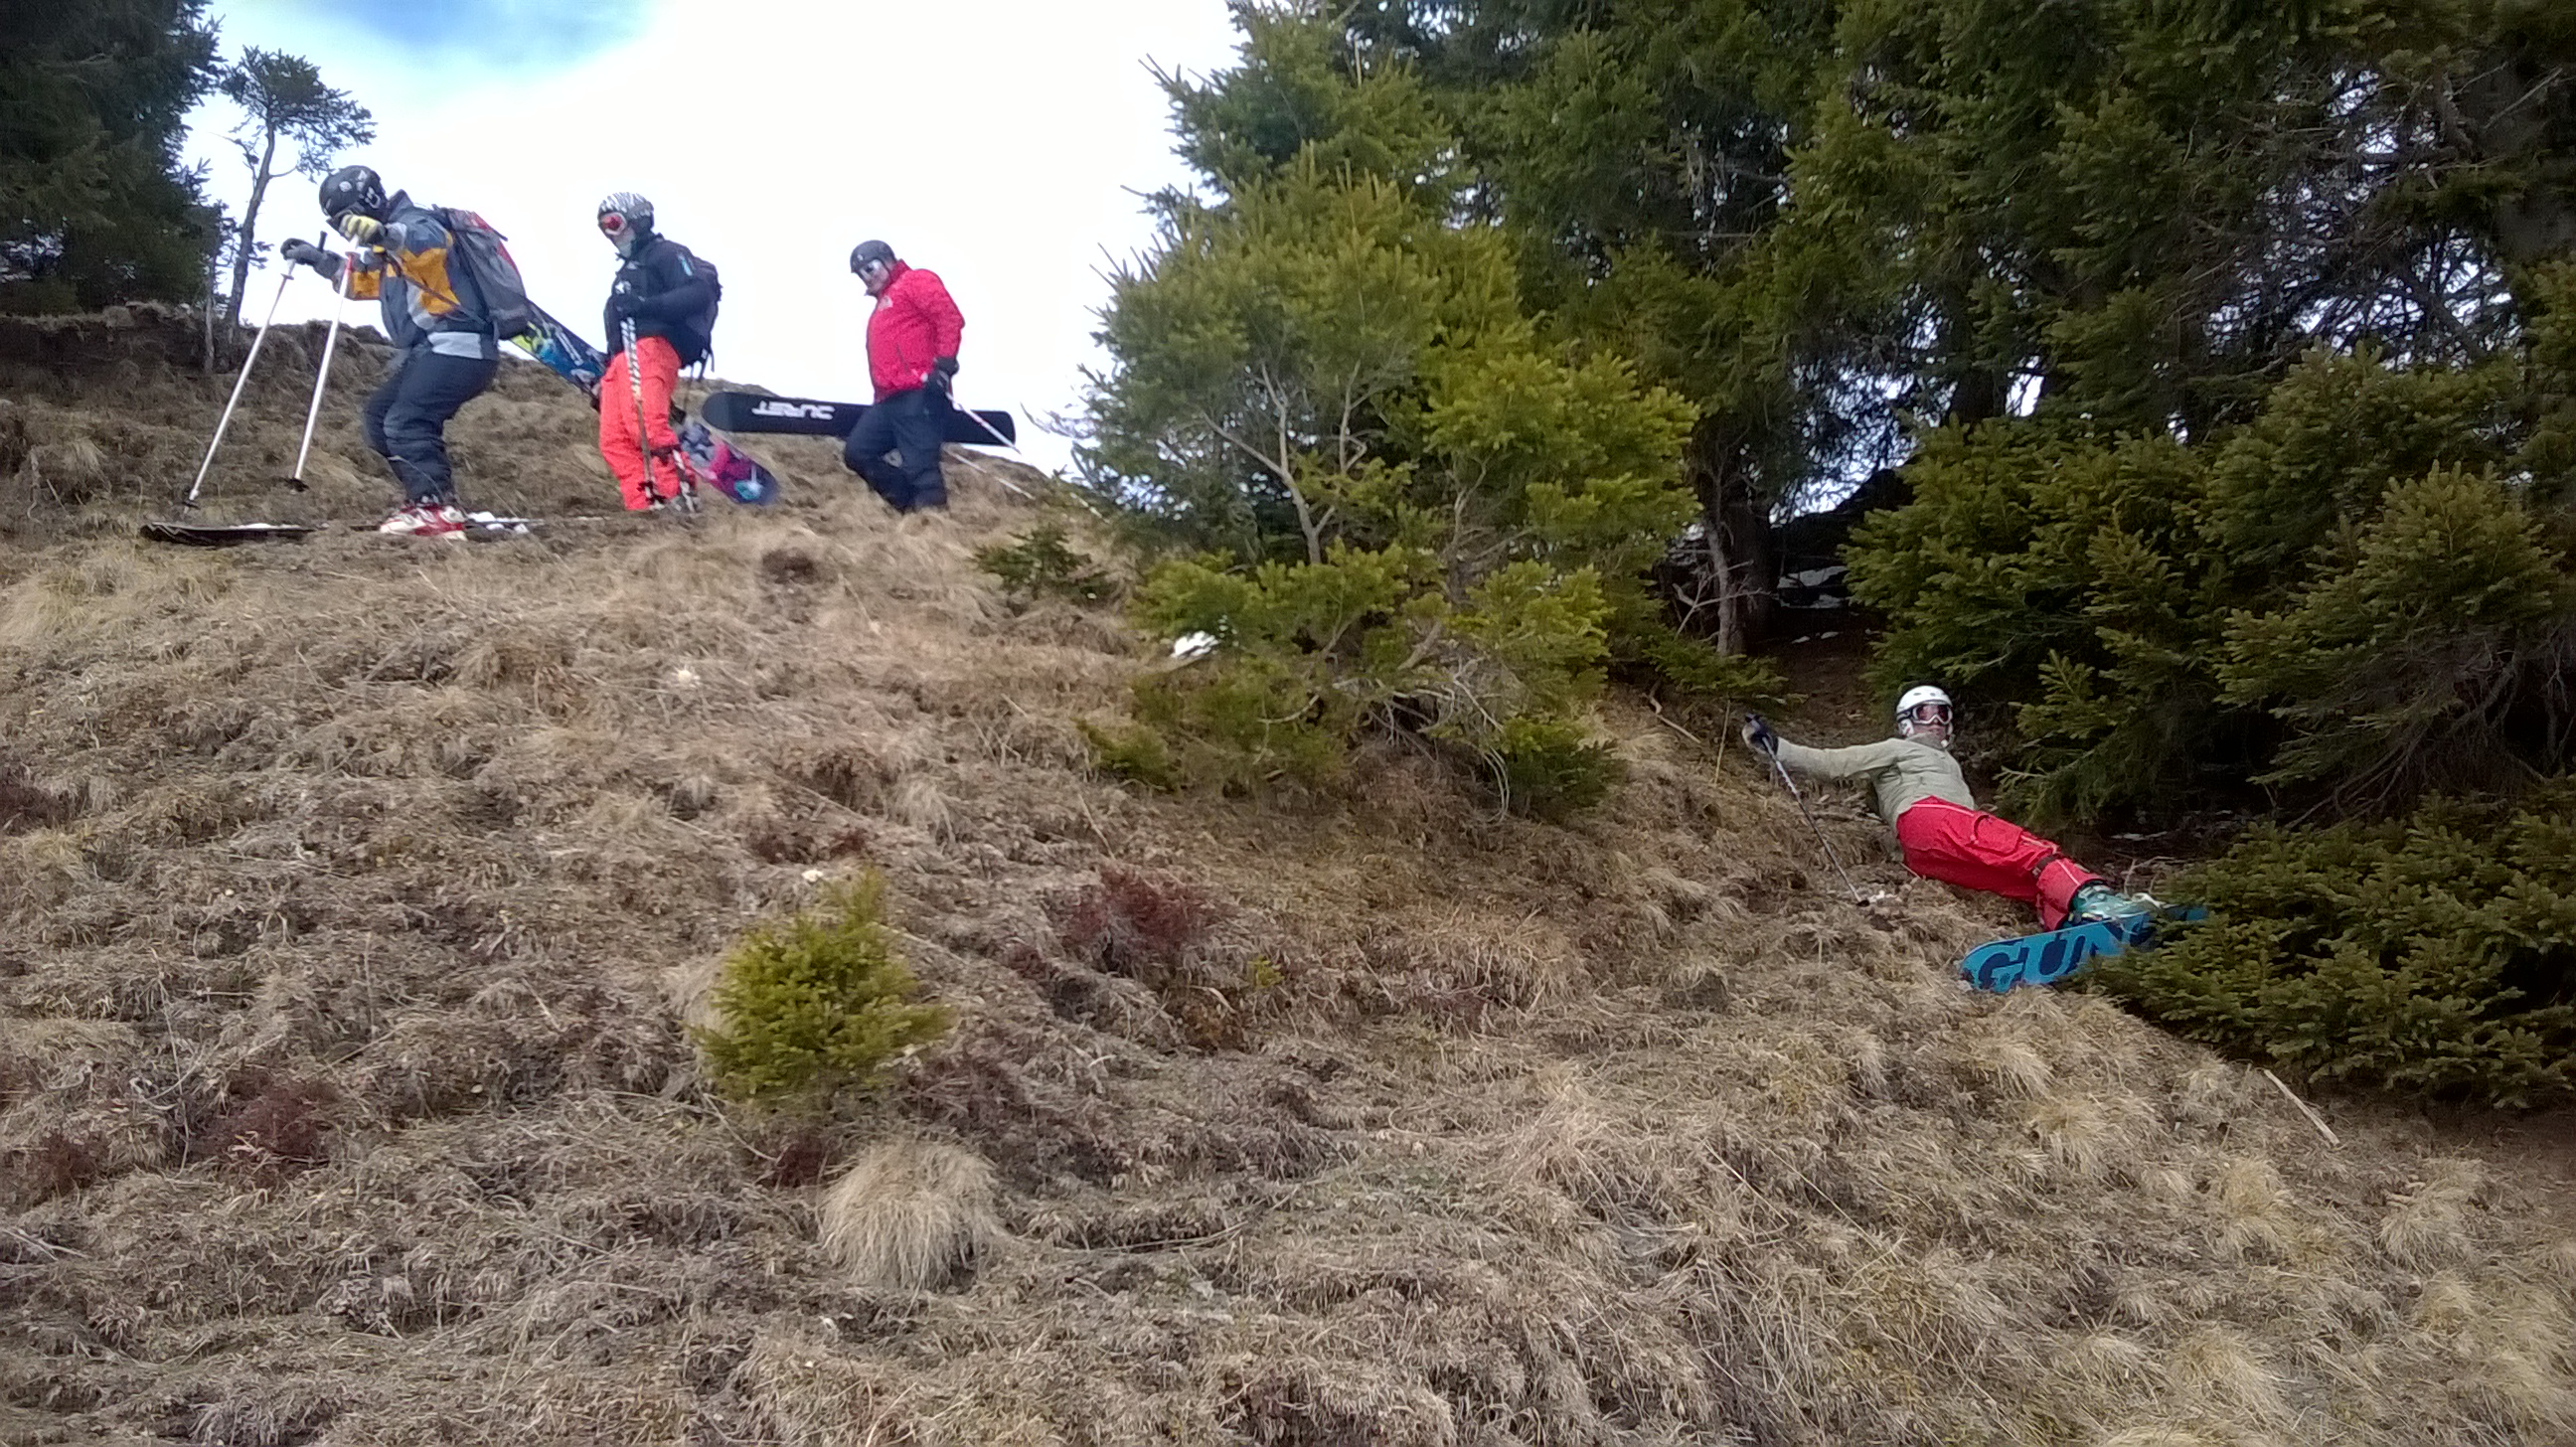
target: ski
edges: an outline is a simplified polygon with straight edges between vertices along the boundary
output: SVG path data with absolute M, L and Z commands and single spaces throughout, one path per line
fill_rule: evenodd
M 779 397 L 743 392 L 720 391 L 707 396 L 700 412 L 708 424 L 719 431 L 847 437 L 867 412 L 868 404 Z M 944 441 L 962 445 L 1016 445 L 1016 426 L 1013 414 L 1003 410 L 966 410 L 952 408 Z

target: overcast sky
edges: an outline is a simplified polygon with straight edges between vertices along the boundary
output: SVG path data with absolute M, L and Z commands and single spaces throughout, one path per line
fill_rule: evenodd
M 656 204 L 660 230 L 716 263 L 726 286 L 713 371 L 788 394 L 866 401 L 865 295 L 846 267 L 850 248 L 872 236 L 944 279 L 968 319 L 957 394 L 964 404 L 1020 412 L 1023 446 L 1040 465 L 1062 466 L 1068 447 L 1030 426 L 1030 418 L 1075 408 L 1106 288 L 1100 272 L 1150 242 L 1137 193 L 1188 180 L 1170 149 L 1168 106 L 1146 62 L 1199 75 L 1230 62 L 1236 37 L 1222 0 L 1134 0 L 1097 6 L 1050 0 L 936 0 L 895 6 L 825 0 L 449 0 L 383 5 L 281 0 L 216 0 L 227 58 L 249 44 L 302 55 L 375 114 L 378 141 L 342 159 L 367 163 L 417 200 L 477 210 L 506 234 L 536 302 L 594 339 L 616 257 L 593 225 L 596 202 L 610 190 L 639 190 Z M 197 114 L 190 153 L 213 163 L 212 192 L 240 209 L 248 172 L 222 134 L 239 113 L 218 96 Z M 312 184 L 293 176 L 273 185 L 259 222 L 263 243 L 322 227 Z M 327 315 L 331 292 L 307 272 L 286 295 L 287 315 Z M 244 314 L 255 321 L 276 286 L 255 273 Z

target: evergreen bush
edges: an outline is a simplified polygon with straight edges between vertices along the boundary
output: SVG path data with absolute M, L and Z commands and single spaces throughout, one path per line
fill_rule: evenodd
M 2210 915 L 2154 949 L 2106 960 L 2091 973 L 2093 984 L 2186 1036 L 2353 1084 L 2515 1107 L 2550 1105 L 2576 1094 L 2576 780 L 2559 779 L 2518 806 L 2436 799 L 2401 821 L 2303 831 L 2265 827 L 2176 883 L 2177 894 L 2208 905 Z
M 1140 682 L 1135 722 L 1164 735 L 1180 777 L 1235 788 L 1329 781 L 1362 736 L 1398 732 L 1425 740 L 1512 807 L 1551 814 L 1600 797 L 1617 777 L 1615 759 L 1584 737 L 1584 716 L 1613 665 L 1691 693 L 1777 686 L 1760 665 L 1717 666 L 1712 649 L 1673 630 L 1646 575 L 1697 509 L 1680 464 L 1695 411 L 1611 349 L 1569 345 L 1523 302 L 1507 233 L 1461 215 L 1446 170 L 1457 143 L 1402 65 L 1352 67 L 1322 22 L 1248 12 L 1243 64 L 1204 88 L 1174 82 L 1185 147 L 1222 197 L 1164 197 L 1165 231 L 1156 253 L 1115 281 L 1103 337 L 1115 363 L 1091 396 L 1097 432 L 1083 459 L 1095 489 L 1171 543 L 1198 550 L 1152 569 L 1139 592 L 1141 621 L 1168 636 L 1203 631 L 1221 642 L 1206 660 Z
M 2251 422 L 2196 444 L 2168 435 L 2113 434 L 2063 414 L 1934 433 L 1909 468 L 1914 500 L 1863 523 L 1849 552 L 1855 596 L 1887 612 L 1892 626 L 1875 669 L 1882 685 L 1933 677 L 2012 710 L 2022 771 L 2006 785 L 2007 802 L 2043 816 L 2084 816 L 2270 790 L 2270 801 L 2373 814 L 2433 792 L 2500 788 L 2569 766 L 2576 702 L 2562 682 L 2576 663 L 2576 574 L 2551 437 L 2517 432 L 2508 405 L 2526 370 L 2505 363 L 2401 368 L 2366 350 L 2353 356 L 2320 351 L 2290 370 Z
M 815 907 L 750 931 L 725 960 L 711 998 L 718 1024 L 692 1032 L 720 1089 L 737 1099 L 770 1102 L 867 1086 L 900 1054 L 939 1038 L 951 1025 L 951 1012 L 941 1005 L 916 1003 L 917 981 L 897 955 L 882 916 L 884 881 L 874 874 L 829 890 Z
M 1071 547 L 1063 525 L 1052 521 L 1036 524 L 1011 542 L 978 548 L 973 555 L 978 567 L 998 579 L 1009 598 L 1024 606 L 1042 596 L 1057 596 L 1077 602 L 1097 602 L 1116 592 L 1116 583 L 1094 559 Z

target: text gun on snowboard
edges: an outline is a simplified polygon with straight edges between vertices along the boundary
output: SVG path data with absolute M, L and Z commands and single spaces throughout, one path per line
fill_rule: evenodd
M 2023 985 L 2046 985 L 2061 982 L 2095 959 L 2153 947 L 2161 926 L 2205 918 L 2206 911 L 2196 906 L 2174 907 L 2117 918 L 2082 921 L 2053 930 L 1989 942 L 1970 951 L 1960 963 L 1960 973 L 1974 988 L 2001 993 Z

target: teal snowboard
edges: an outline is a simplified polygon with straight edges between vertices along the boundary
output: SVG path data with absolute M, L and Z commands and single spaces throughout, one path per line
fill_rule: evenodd
M 2205 917 L 2205 910 L 2189 907 L 2135 916 L 2126 920 L 2089 922 L 2040 933 L 1990 942 L 1969 952 L 1958 968 L 1967 981 L 1978 989 L 2003 993 L 2021 985 L 2052 984 L 2067 978 L 2091 960 L 2151 945 L 2159 924 Z

